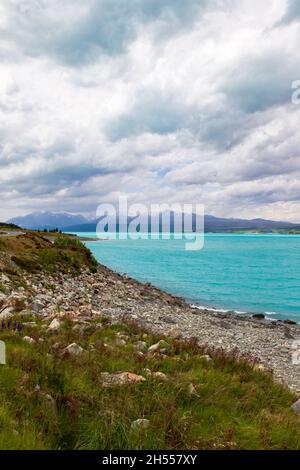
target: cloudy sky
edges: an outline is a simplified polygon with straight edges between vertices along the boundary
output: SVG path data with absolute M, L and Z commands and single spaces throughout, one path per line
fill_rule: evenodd
M 0 220 L 38 210 L 66 211 L 94 215 L 99 202 L 115 202 L 119 193 L 127 193 L 131 201 L 161 203 L 203 203 L 207 213 L 223 216 L 262 217 L 300 221 L 300 106 L 291 103 L 292 82 L 300 78 L 300 2 L 295 0 L 102 0 L 0 0 L 0 195 L 1 201 Z

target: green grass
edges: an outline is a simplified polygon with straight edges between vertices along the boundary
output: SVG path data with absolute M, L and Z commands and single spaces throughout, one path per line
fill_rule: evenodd
M 5 255 L 6 263 L 0 266 L 0 270 L 11 275 L 20 275 L 20 271 L 35 273 L 41 271 L 47 272 L 78 273 L 84 266 L 89 268 L 94 273 L 97 268 L 97 262 L 89 250 L 78 240 L 71 236 L 56 233 L 51 237 L 52 241 L 44 237 L 47 235 L 27 230 L 25 234 L 14 237 L 2 237 L 0 240 L 0 254 Z
M 0 339 L 7 343 L 7 365 L 0 367 L 0 449 L 212 449 L 300 449 L 300 421 L 290 408 L 295 399 L 294 395 L 273 382 L 270 376 L 254 370 L 251 365 L 220 353 L 215 355 L 212 362 L 206 362 L 200 357 L 204 352 L 193 343 L 182 343 L 169 339 L 170 355 L 154 357 L 150 355 L 141 358 L 136 354 L 134 346 L 137 341 L 145 340 L 149 346 L 159 339 L 143 332 L 134 324 L 110 325 L 107 320 L 100 322 L 94 321 L 81 331 L 73 330 L 73 322 L 65 319 L 59 332 L 49 334 L 39 319 L 36 327 L 25 327 L 21 334 L 4 328 L 0 333 Z M 143 375 L 147 378 L 145 382 L 133 385 L 102 388 L 100 380 L 100 372 L 112 372 L 128 371 Z M 73 341 L 86 349 L 82 357 L 67 357 L 61 351 Z M 131 432 L 132 421 L 143 418 L 150 420 L 150 427 L 142 432 Z M 165 373 L 169 379 L 164 383 L 145 374 L 144 368 Z M 128 337 L 126 346 L 118 346 L 115 341 L 120 333 Z M 35 344 L 28 344 L 21 339 L 25 334 L 37 340 Z M 189 393 L 190 383 L 195 386 L 196 394 Z

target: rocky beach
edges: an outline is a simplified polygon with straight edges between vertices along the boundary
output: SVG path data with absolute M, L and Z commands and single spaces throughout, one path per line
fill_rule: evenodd
M 21 304 L 22 314 L 34 315 L 45 320 L 66 317 L 71 318 L 77 328 L 84 328 L 87 323 L 93 319 L 108 317 L 114 322 L 124 319 L 136 322 L 143 328 L 154 333 L 184 339 L 196 338 L 198 343 L 209 351 L 214 350 L 222 350 L 233 353 L 238 357 L 248 357 L 255 360 L 257 368 L 270 372 L 276 381 L 296 392 L 300 392 L 300 326 L 278 321 L 273 321 L 230 314 L 223 314 L 200 310 L 189 305 L 182 299 L 175 297 L 148 284 L 142 284 L 130 278 L 118 274 L 103 266 L 99 265 L 95 274 L 84 268 L 77 276 L 59 273 L 40 273 L 36 274 L 28 273 L 24 276 L 25 286 L 14 288 L 7 274 L 0 275 L 0 283 L 5 289 L 5 293 L 0 293 L 1 308 L 0 319 L 6 319 L 13 315 L 17 306 L 19 312 Z

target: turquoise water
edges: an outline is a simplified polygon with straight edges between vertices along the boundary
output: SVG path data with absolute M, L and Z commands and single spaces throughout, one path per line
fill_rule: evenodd
M 109 240 L 86 243 L 100 262 L 121 273 L 125 273 L 143 282 L 148 282 L 172 293 L 183 297 L 191 303 L 220 310 L 230 310 L 242 313 L 263 312 L 273 318 L 289 318 L 300 322 L 300 235 L 256 235 L 206 234 L 204 250 L 192 252 L 184 249 L 185 244 L 184 240 L 145 240 L 131 241 Z M 81 234 L 77 235 L 95 236 L 95 234 Z

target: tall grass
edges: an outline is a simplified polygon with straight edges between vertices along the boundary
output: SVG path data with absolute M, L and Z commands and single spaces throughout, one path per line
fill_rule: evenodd
M 203 351 L 194 342 L 182 343 L 166 338 L 170 345 L 170 352 L 167 356 L 146 354 L 142 357 L 136 353 L 135 344 L 140 340 L 145 340 L 149 346 L 161 338 L 146 334 L 134 324 L 111 325 L 109 321 L 91 321 L 90 328 L 74 330 L 71 320 L 65 320 L 60 331 L 49 334 L 38 319 L 36 327 L 25 327 L 21 333 L 7 328 L 0 331 L 0 338 L 6 342 L 8 364 L 0 367 L 0 449 L 233 449 L 300 449 L 300 432 L 299 419 L 290 408 L 295 398 L 293 394 L 273 382 L 270 376 L 254 370 L 253 364 L 224 354 L 220 351 L 211 352 L 213 359 L 210 363 L 202 359 Z M 146 376 L 146 382 L 125 386 L 102 387 L 100 372 L 113 372 L 128 371 Z M 82 356 L 74 357 L 64 354 L 64 348 L 74 341 L 86 350 Z M 140 431 L 132 429 L 132 422 L 141 418 L 149 420 L 149 428 Z M 167 375 L 167 381 L 162 381 L 146 374 L 145 369 L 162 372 Z M 126 335 L 127 343 L 120 347 L 116 341 L 120 334 Z M 28 344 L 22 340 L 25 334 L 35 339 L 35 344 Z M 191 383 L 195 390 L 191 394 Z

